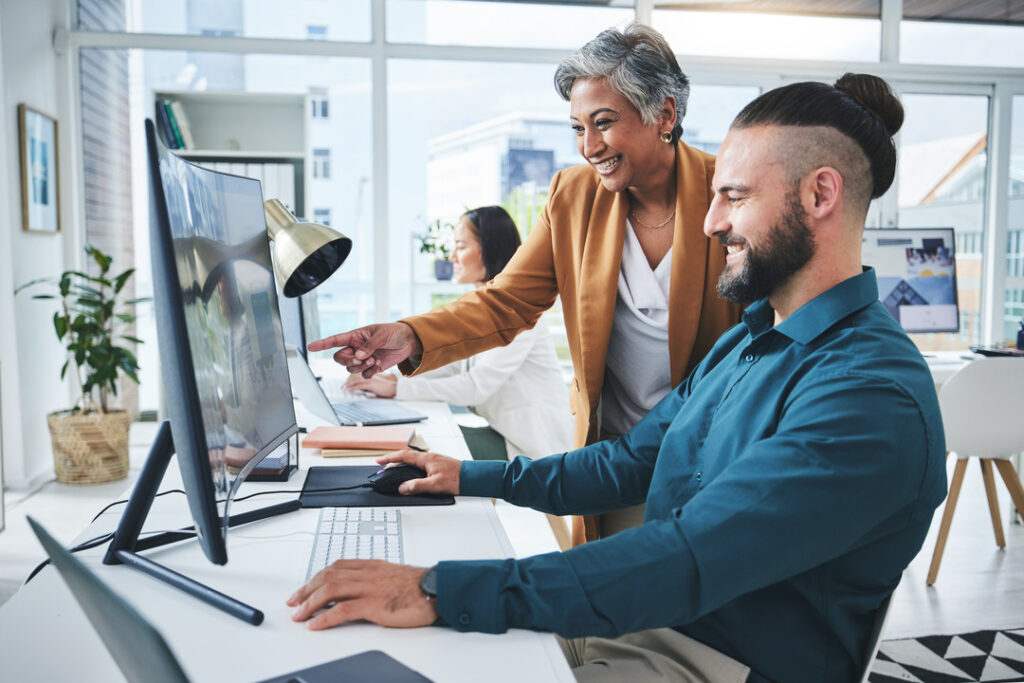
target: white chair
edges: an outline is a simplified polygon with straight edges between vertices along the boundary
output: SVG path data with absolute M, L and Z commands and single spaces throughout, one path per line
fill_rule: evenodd
M 942 385 L 939 396 L 948 452 L 956 454 L 958 458 L 949 487 L 949 491 L 926 583 L 931 586 L 936 579 L 969 457 L 974 456 L 979 458 L 997 545 L 1002 549 L 1006 546 L 996 494 L 993 464 L 999 472 L 1018 511 L 1024 513 L 1024 488 L 1009 458 L 1015 453 L 1024 451 L 1024 358 L 982 358 L 967 364 Z
M 882 603 L 876 613 L 869 639 L 866 647 L 865 656 L 860 683 L 868 683 L 872 665 L 880 646 L 886 622 L 887 622 L 892 598 L 891 593 Z

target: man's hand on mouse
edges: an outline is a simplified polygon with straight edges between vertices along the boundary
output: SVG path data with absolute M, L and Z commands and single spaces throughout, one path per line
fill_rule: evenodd
M 403 450 L 387 454 L 377 459 L 377 464 L 406 463 L 418 467 L 426 472 L 427 476 L 402 483 L 398 490 L 402 494 L 421 494 L 425 493 L 459 495 L 461 461 L 453 458 L 435 453 L 410 450 Z
M 428 599 L 420 588 L 420 581 L 426 569 L 393 564 L 378 560 L 338 560 L 319 572 L 287 600 L 288 605 L 296 608 L 292 615 L 293 621 L 305 621 L 309 630 L 322 630 L 348 621 L 367 620 L 384 626 L 406 628 L 432 625 L 437 621 L 438 615 L 433 601 Z

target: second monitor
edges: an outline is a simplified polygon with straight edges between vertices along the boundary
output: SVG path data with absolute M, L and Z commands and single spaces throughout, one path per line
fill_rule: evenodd
M 863 263 L 874 268 L 877 276 L 880 300 L 907 333 L 932 332 L 959 332 L 959 314 L 957 293 L 954 228 L 904 228 L 899 229 L 866 229 L 863 234 Z

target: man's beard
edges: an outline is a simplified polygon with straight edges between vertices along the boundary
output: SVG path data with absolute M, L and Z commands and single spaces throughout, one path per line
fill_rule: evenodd
M 753 249 L 749 242 L 745 246 L 745 254 L 742 270 L 731 276 L 727 269 L 720 276 L 717 288 L 718 294 L 726 299 L 739 304 L 747 304 L 767 297 L 805 265 L 814 254 L 815 247 L 813 235 L 807 226 L 805 213 L 797 195 L 792 192 L 787 198 L 786 211 L 770 229 L 763 244 Z M 731 232 L 719 236 L 719 241 L 724 245 L 730 244 Z

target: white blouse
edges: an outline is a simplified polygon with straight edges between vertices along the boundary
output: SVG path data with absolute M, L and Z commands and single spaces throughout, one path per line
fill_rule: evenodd
M 565 452 L 573 448 L 572 423 L 567 386 L 562 377 L 552 338 L 545 322 L 541 319 L 533 328 L 521 331 L 509 345 L 488 350 L 464 360 L 452 363 L 415 377 L 398 377 L 395 398 L 409 400 L 438 400 L 465 406 L 488 421 L 491 427 L 504 437 L 509 460 L 521 454 L 533 459 L 556 453 Z
M 672 248 L 668 251 L 656 268 L 651 269 L 631 223 L 627 221 L 617 292 L 616 308 L 609 342 L 601 401 L 601 432 L 607 434 L 618 435 L 626 433 L 662 398 L 671 390 L 671 372 L 668 339 L 669 300 Z

